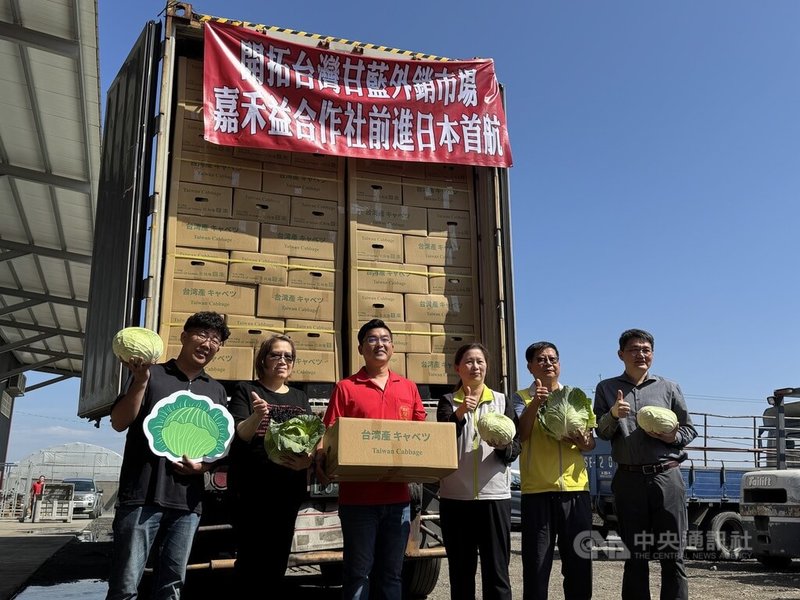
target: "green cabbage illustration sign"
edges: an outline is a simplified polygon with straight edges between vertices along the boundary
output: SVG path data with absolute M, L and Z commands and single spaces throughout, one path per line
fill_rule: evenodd
M 144 431 L 153 454 L 175 461 L 179 460 L 185 455 L 193 460 L 210 461 L 216 460 L 226 455 L 234 433 L 234 422 L 232 416 L 223 406 L 213 403 L 209 398 L 186 391 L 178 391 L 157 402 L 144 422 Z

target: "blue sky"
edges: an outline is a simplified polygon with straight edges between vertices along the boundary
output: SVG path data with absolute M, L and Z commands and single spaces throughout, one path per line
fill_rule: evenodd
M 520 355 L 531 341 L 546 339 L 556 343 L 562 355 L 562 380 L 590 391 L 598 380 L 622 371 L 615 349 L 620 331 L 633 326 L 649 329 L 657 338 L 653 371 L 680 382 L 691 410 L 725 414 L 755 414 L 763 411 L 765 397 L 776 387 L 798 385 L 797 248 L 793 230 L 800 216 L 800 77 L 800 38 L 796 33 L 800 4 L 787 0 L 678 0 L 666 2 L 570 0 L 512 3 L 408 1 L 388 11 L 373 2 L 332 3 L 309 0 L 300 4 L 205 0 L 193 4 L 196 12 L 263 23 L 456 58 L 491 57 L 507 93 L 509 130 L 515 163 L 511 171 L 512 220 L 518 347 Z M 78 385 L 58 384 L 17 399 L 8 459 L 17 460 L 39 447 L 71 441 L 87 441 L 121 451 L 125 436 L 112 432 L 106 418 L 99 429 L 76 418 Z M 156 18 L 164 2 L 99 0 L 101 86 L 105 91 L 147 20 Z M 520 364 L 520 385 L 528 385 L 524 365 Z

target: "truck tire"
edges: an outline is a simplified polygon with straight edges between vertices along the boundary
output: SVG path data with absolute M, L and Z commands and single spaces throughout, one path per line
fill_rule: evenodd
M 791 565 L 791 557 L 767 555 L 756 555 L 755 558 L 764 566 L 772 570 L 787 570 Z
M 712 519 L 709 528 L 709 536 L 714 542 L 714 548 L 718 556 L 722 560 L 735 561 L 742 560 L 745 556 L 746 552 L 744 534 L 741 518 L 738 513 L 731 511 L 727 511 L 716 514 Z
M 424 559 L 405 561 L 403 568 L 403 592 L 404 600 L 410 600 L 420 598 L 424 598 L 433 591 L 438 580 L 441 568 L 441 558 L 428 558 Z

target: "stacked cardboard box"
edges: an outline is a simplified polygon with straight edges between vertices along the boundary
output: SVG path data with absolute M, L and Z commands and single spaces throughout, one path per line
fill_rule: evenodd
M 357 369 L 361 364 L 356 337 L 358 326 L 371 318 L 381 318 L 389 324 L 395 334 L 395 355 L 390 366 L 419 384 L 452 384 L 457 380 L 452 364 L 455 339 L 463 343 L 475 340 L 473 326 L 476 322 L 477 290 L 471 275 L 476 272 L 475 239 L 475 204 L 468 168 L 445 165 L 427 165 L 386 161 L 354 160 L 349 163 L 349 240 L 351 259 L 350 311 L 351 335 L 350 371 Z
M 292 377 L 294 381 L 335 382 L 340 376 L 342 269 L 344 250 L 344 162 L 334 157 L 216 146 L 203 140 L 202 108 L 196 103 L 202 99 L 202 63 L 184 58 L 179 60 L 178 105 L 174 113 L 173 162 L 168 203 L 167 240 L 161 311 L 161 334 L 167 343 L 168 355 L 177 353 L 183 323 L 188 315 L 199 310 L 215 310 L 225 315 L 232 334 L 211 365 L 208 372 L 220 379 L 249 379 L 254 376 L 253 359 L 261 343 L 274 333 L 284 333 L 294 339 L 298 355 Z

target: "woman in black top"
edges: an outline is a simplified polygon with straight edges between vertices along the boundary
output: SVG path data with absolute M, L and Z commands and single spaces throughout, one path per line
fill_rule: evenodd
M 311 413 L 307 395 L 286 385 L 294 364 L 296 353 L 293 341 L 285 335 L 275 335 L 262 343 L 255 361 L 258 380 L 238 383 L 227 407 L 236 421 L 236 434 L 231 448 L 228 482 L 229 490 L 233 493 L 235 506 L 234 531 L 237 543 L 236 580 L 244 598 L 269 591 L 272 596 L 281 589 L 290 551 L 298 509 L 307 494 L 307 471 L 311 463 L 311 455 L 295 455 L 278 464 L 269 459 L 264 447 L 264 435 L 271 421 L 282 422 L 298 415 Z

